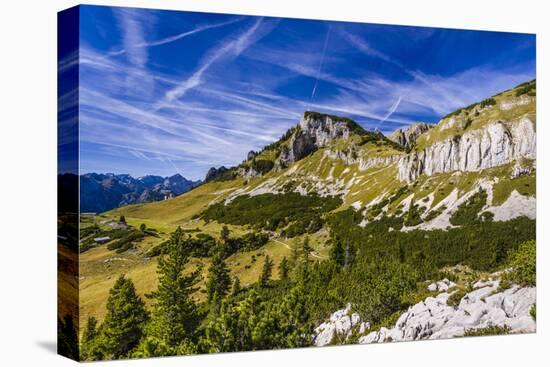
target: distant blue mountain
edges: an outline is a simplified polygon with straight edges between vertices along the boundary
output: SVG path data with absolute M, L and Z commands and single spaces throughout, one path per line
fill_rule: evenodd
M 201 181 L 195 181 L 189 180 L 178 174 L 168 177 L 164 177 L 151 175 L 135 178 L 128 174 L 96 173 L 88 173 L 80 176 L 80 208 L 81 212 L 104 212 L 122 206 L 132 204 L 150 202 L 163 200 L 170 197 L 180 195 L 199 185 Z

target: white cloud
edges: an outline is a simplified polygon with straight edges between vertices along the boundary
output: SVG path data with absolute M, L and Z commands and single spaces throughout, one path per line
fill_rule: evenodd
M 254 42 L 258 40 L 259 28 L 264 18 L 258 18 L 253 25 L 239 35 L 236 39 L 229 41 L 220 47 L 217 47 L 208 52 L 201 62 L 200 66 L 194 71 L 190 77 L 184 80 L 176 87 L 166 92 L 162 101 L 157 104 L 156 108 L 157 110 L 166 106 L 173 101 L 182 97 L 190 90 L 201 84 L 203 75 L 214 63 L 220 60 L 224 57 L 229 56 L 235 57 L 239 55 Z
M 123 37 L 123 44 L 126 51 L 129 62 L 133 65 L 140 68 L 144 67 L 148 59 L 148 54 L 145 48 L 137 46 L 138 45 L 146 43 L 144 25 L 148 25 L 150 26 L 153 21 L 151 14 L 139 9 L 127 8 L 114 8 L 113 11 L 118 21 Z

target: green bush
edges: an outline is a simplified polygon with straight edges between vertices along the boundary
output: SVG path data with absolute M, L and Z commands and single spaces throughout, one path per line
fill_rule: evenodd
M 136 242 L 140 241 L 145 237 L 144 233 L 138 230 L 131 230 L 117 240 L 112 242 L 107 245 L 107 248 L 112 251 L 116 251 L 117 253 L 121 253 L 130 249 L 134 247 Z
M 488 106 L 492 106 L 496 104 L 496 100 L 493 98 L 489 98 L 487 99 L 486 99 L 481 102 L 480 103 L 480 108 L 483 108 Z
M 463 289 L 458 289 L 452 293 L 448 298 L 447 301 L 447 305 L 453 307 L 458 307 L 462 299 L 466 294 L 466 291 Z
M 413 230 L 401 233 L 403 218 L 385 217 L 369 223 L 363 228 L 357 225 L 363 218 L 353 210 L 349 209 L 331 215 L 328 219 L 333 243 L 338 240 L 344 243 L 348 243 L 357 249 L 359 257 L 403 259 L 407 263 L 423 272 L 423 279 L 431 279 L 437 276 L 441 268 L 460 264 L 467 265 L 475 270 L 488 271 L 496 271 L 506 265 L 508 251 L 517 247 L 523 242 L 535 238 L 535 221 L 524 217 L 517 218 L 507 222 L 480 222 L 446 230 Z M 390 227 L 395 230 L 389 232 Z
M 478 215 L 478 214 L 486 204 L 487 200 L 487 195 L 486 191 L 481 189 L 470 198 L 469 198 L 467 202 L 459 206 L 459 207 L 452 215 L 449 219 L 451 224 L 456 225 L 462 225 L 473 224 L 481 222 L 482 220 Z M 492 216 L 484 216 L 483 218 L 489 221 L 492 220 Z
M 256 171 L 262 173 L 260 174 L 264 174 L 268 172 L 273 168 L 274 164 L 274 162 L 270 160 L 266 160 L 258 159 L 259 160 L 254 159 L 251 163 L 251 167 Z
M 533 81 L 526 83 L 523 84 L 517 87 L 520 88 L 516 90 L 516 97 L 518 97 L 524 94 L 526 94 L 530 96 L 535 96 L 536 94 L 536 82 L 534 79 Z
M 315 218 L 340 206 L 342 202 L 339 197 L 321 197 L 315 194 L 303 195 L 293 192 L 281 194 L 264 194 L 250 197 L 246 195 L 238 197 L 228 204 L 220 203 L 209 206 L 201 215 L 205 221 L 215 220 L 222 223 L 238 225 L 251 225 L 257 228 L 262 228 L 268 230 L 275 230 L 284 227 L 293 222 L 299 221 L 304 225 L 309 226 L 311 222 Z
M 404 224 L 409 227 L 411 226 L 415 226 L 422 223 L 423 221 L 421 217 L 421 213 L 417 204 L 412 204 L 412 202 L 407 213 L 405 217 L 405 219 Z
M 504 335 L 509 334 L 511 330 L 507 325 L 503 326 L 491 325 L 484 328 L 474 329 L 470 329 L 465 332 L 464 336 L 466 337 L 483 336 Z
M 511 251 L 509 255 L 509 261 L 508 263 L 512 270 L 504 275 L 503 278 L 523 286 L 536 286 L 536 244 L 535 239 L 521 243 L 518 248 Z

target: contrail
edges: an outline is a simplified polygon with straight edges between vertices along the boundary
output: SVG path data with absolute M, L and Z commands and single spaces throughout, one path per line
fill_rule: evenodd
M 313 99 L 315 95 L 320 75 L 323 65 L 327 46 L 330 33 L 331 29 L 331 25 L 329 25 L 325 40 L 321 57 L 321 59 L 317 73 L 315 82 L 311 95 L 311 99 Z
M 186 37 L 209 29 L 221 27 L 227 25 L 241 21 L 241 20 L 245 18 L 236 18 L 225 22 L 206 25 L 203 25 L 189 31 L 166 37 L 158 40 L 147 42 L 136 43 L 136 44 L 131 46 L 134 48 L 139 48 L 152 47 L 162 45 L 173 42 Z M 128 52 L 128 50 L 124 48 L 114 51 L 108 53 L 107 56 L 117 56 Z
M 382 124 L 395 112 L 399 105 L 403 97 L 399 96 L 395 103 L 390 107 L 390 109 L 386 115 L 381 119 L 376 127 L 376 129 L 379 129 L 380 125 Z

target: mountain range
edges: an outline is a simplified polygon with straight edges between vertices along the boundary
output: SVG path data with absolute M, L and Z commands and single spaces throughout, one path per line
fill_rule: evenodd
M 413 229 L 446 229 L 454 226 L 449 221 L 450 216 L 480 190 L 486 191 L 487 198 L 478 211 L 492 213 L 495 220 L 506 220 L 521 216 L 535 217 L 536 113 L 535 80 L 450 113 L 436 124 L 416 123 L 385 136 L 379 132 L 367 131 L 351 119 L 309 111 L 305 112 L 298 124 L 287 131 L 280 139 L 257 152 L 250 152 L 241 164 L 230 168 L 222 167 L 210 169 L 204 183 L 191 196 L 187 195 L 166 202 L 164 208 L 177 218 L 186 218 L 191 214 L 197 214 L 216 202 L 229 203 L 238 197 L 295 192 L 305 195 L 314 193 L 323 196 L 339 196 L 342 200 L 341 211 L 351 207 L 362 217 L 361 226 L 383 216 L 399 216 L 414 209 L 416 220 L 407 222 L 401 231 Z M 188 200 L 198 201 L 197 194 L 203 206 L 193 205 L 193 213 L 179 210 Z M 134 207 L 133 215 L 139 215 L 140 209 Z
M 125 205 L 150 202 L 162 200 L 185 193 L 198 185 L 202 181 L 196 181 L 188 180 L 178 173 L 172 176 L 166 177 L 151 175 L 135 178 L 128 174 L 98 173 L 88 173 L 80 176 L 80 210 L 83 212 L 102 212 Z

